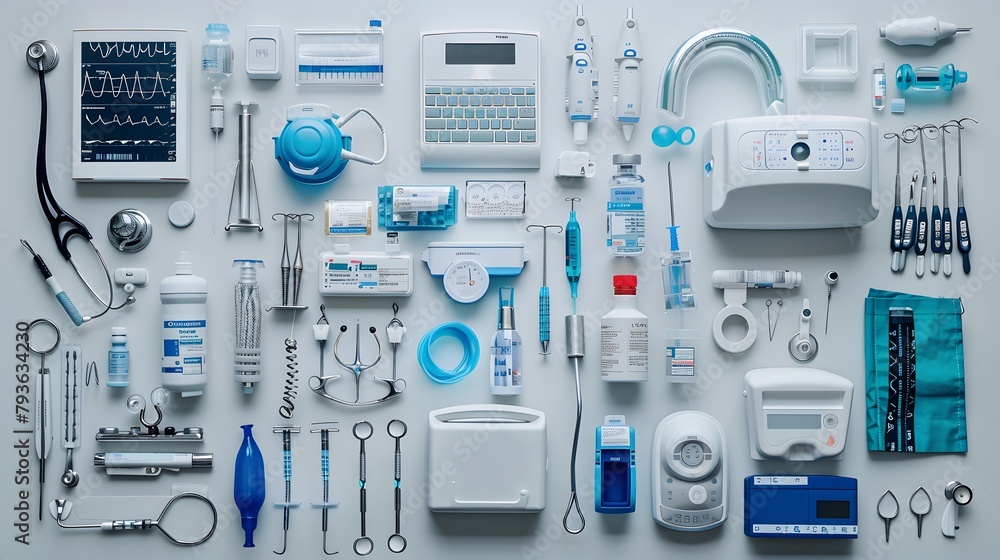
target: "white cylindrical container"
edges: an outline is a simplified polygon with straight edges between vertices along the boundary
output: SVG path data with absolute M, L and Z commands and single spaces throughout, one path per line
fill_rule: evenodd
M 108 353 L 108 360 L 107 379 L 106 383 L 108 387 L 127 387 L 129 383 L 129 367 L 130 355 L 126 345 L 127 341 L 127 331 L 125 327 L 119 326 L 115 326 L 111 328 L 111 338 L 112 346 Z
M 636 294 L 637 277 L 633 275 L 615 275 L 614 280 L 614 305 L 612 310 L 601 318 L 601 378 L 605 381 L 621 382 L 628 381 L 646 381 L 648 377 L 649 351 L 648 332 L 648 317 L 638 310 Z
M 162 279 L 160 286 L 160 296 L 162 307 L 162 348 L 161 377 L 163 388 L 173 392 L 179 392 L 182 397 L 201 396 L 207 383 L 207 280 L 193 275 L 188 252 L 182 251 L 173 276 Z

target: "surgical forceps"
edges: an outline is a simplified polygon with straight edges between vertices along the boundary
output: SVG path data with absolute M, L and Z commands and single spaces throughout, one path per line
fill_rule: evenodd
M 338 403 L 350 406 L 365 406 L 378 404 L 392 399 L 402 394 L 405 388 L 405 380 L 397 378 L 394 367 L 392 378 L 374 377 L 376 381 L 384 382 L 388 389 L 388 394 L 378 399 L 360 402 L 360 381 L 363 373 L 378 364 L 382 356 L 382 347 L 375 327 L 369 327 L 369 331 L 376 343 L 378 355 L 374 361 L 366 364 L 362 360 L 360 347 L 361 343 L 360 320 L 357 320 L 356 327 L 355 355 L 352 363 L 345 362 L 339 354 L 339 343 L 348 329 L 347 325 L 342 325 L 334 344 L 334 357 L 340 365 L 354 374 L 356 386 L 356 394 L 353 402 L 342 399 L 326 391 L 326 382 L 340 379 L 341 375 L 325 375 L 321 366 L 320 375 L 309 377 L 309 387 L 318 395 Z M 387 327 L 387 332 L 392 336 L 389 328 L 399 328 L 403 324 L 394 316 Z M 321 353 L 323 345 L 321 340 Z
M 30 335 L 26 344 L 29 351 L 40 356 L 40 366 L 36 380 L 35 421 L 34 429 L 36 454 L 39 459 L 39 520 L 42 519 L 43 490 L 45 479 L 45 468 L 47 456 L 53 443 L 50 420 L 51 412 L 51 386 L 48 382 L 50 371 L 45 365 L 45 357 L 56 350 L 61 340 L 61 333 L 54 323 L 48 319 L 41 318 L 30 322 L 25 332 Z M 49 326 L 55 331 L 55 339 L 49 348 L 37 348 L 31 345 L 30 332 L 37 324 L 44 324 Z
M 104 315 L 109 311 L 119 309 L 136 301 L 132 295 L 128 296 L 124 302 L 115 307 L 113 299 L 114 284 L 106 262 L 103 256 L 94 244 L 92 235 L 83 223 L 65 211 L 56 201 L 51 189 L 47 175 L 46 153 L 47 97 L 44 77 L 46 72 L 54 68 L 58 59 L 58 52 L 52 43 L 43 40 L 35 42 L 28 46 L 27 57 L 29 65 L 38 72 L 41 104 L 40 121 L 36 159 L 36 188 L 40 204 L 51 229 L 54 242 L 62 255 L 70 264 L 91 295 L 106 308 L 94 316 L 83 316 L 71 313 L 64 303 L 64 307 L 77 326 Z M 109 301 L 105 302 L 81 273 L 68 248 L 68 241 L 75 236 L 83 238 L 89 245 L 98 258 L 106 276 L 109 293 Z M 41 260 L 27 244 L 22 241 L 32 254 L 38 265 Z M 44 276 L 47 269 L 43 270 L 44 262 L 38 266 Z M 48 274 L 46 280 L 52 275 Z
M 283 250 L 280 264 L 282 280 L 282 304 L 268 309 L 297 309 L 304 310 L 308 307 L 298 305 L 298 299 L 303 269 L 303 260 L 301 254 L 301 232 L 302 218 L 308 218 L 310 222 L 314 220 L 314 215 L 306 213 L 276 213 L 272 215 L 272 220 L 276 221 L 278 216 L 283 216 Z M 288 235 L 288 220 L 296 221 L 297 239 L 293 266 L 289 258 Z M 290 279 L 292 292 L 291 302 L 289 298 L 289 289 Z
M 62 522 L 69 517 L 73 503 L 63 499 L 54 500 L 50 505 L 50 512 L 60 527 L 67 529 L 99 529 L 103 531 L 134 530 L 145 530 L 154 528 L 160 531 L 167 539 L 175 544 L 185 546 L 192 546 L 201 544 L 208 540 L 214 533 L 218 522 L 218 513 L 215 506 L 207 496 L 193 492 L 184 492 L 172 496 L 167 502 L 156 519 L 133 519 L 111 520 L 93 524 L 68 525 Z M 162 527 L 161 522 L 174 503 L 185 498 L 194 499 L 202 501 L 208 505 L 212 513 L 212 523 L 207 533 L 198 539 L 191 541 L 179 540 Z

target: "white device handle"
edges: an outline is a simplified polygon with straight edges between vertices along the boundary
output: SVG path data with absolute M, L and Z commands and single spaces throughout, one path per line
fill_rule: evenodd
M 341 154 L 342 159 L 351 160 L 370 165 L 377 165 L 383 162 L 387 154 L 387 134 L 385 128 L 377 118 L 368 110 L 364 108 L 356 108 L 334 121 L 335 126 L 341 128 L 358 114 L 363 112 L 368 115 L 380 130 L 382 138 L 383 146 L 382 154 L 377 160 L 357 154 L 343 148 Z

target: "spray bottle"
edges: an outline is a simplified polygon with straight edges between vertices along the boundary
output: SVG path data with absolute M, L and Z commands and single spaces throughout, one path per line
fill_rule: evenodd
M 614 291 L 614 301 L 612 310 L 601 318 L 601 378 L 605 381 L 646 381 L 648 377 L 649 352 L 648 343 L 648 317 L 638 310 L 636 292 L 638 278 L 634 275 L 615 275 L 613 279 Z
M 162 279 L 160 286 L 160 296 L 162 307 L 162 348 L 161 375 L 163 387 L 170 391 L 180 392 L 182 397 L 201 396 L 207 383 L 207 283 L 205 279 L 193 275 L 188 251 L 181 251 L 179 261 L 175 263 L 175 275 Z
M 636 168 L 641 162 L 641 156 L 637 154 L 615 154 L 612 161 L 618 168 L 617 173 L 612 178 L 609 184 L 610 190 L 607 206 L 607 218 L 606 222 L 607 246 L 612 256 L 639 256 L 644 252 L 645 244 L 644 178 L 636 173 Z
M 523 390 L 521 364 L 522 356 L 522 347 L 521 338 L 515 329 L 514 306 L 514 288 L 505 286 L 499 289 L 498 330 L 494 335 L 491 342 L 491 354 L 490 371 L 491 393 L 495 395 L 521 395 Z

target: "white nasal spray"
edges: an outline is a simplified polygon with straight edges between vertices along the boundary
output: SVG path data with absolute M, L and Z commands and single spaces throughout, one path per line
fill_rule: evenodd
M 594 67 L 593 44 L 593 37 L 590 30 L 589 20 L 583 15 L 583 6 L 577 5 L 577 14 L 573 21 L 570 38 L 570 47 L 567 56 L 569 63 L 567 82 L 566 112 L 573 125 L 574 143 L 584 145 L 588 140 L 588 124 L 597 118 L 598 104 L 598 70 Z
M 621 31 L 618 49 L 616 53 L 615 62 L 617 66 L 616 71 L 613 104 L 614 118 L 621 124 L 624 137 L 626 141 L 630 141 L 634 126 L 639 120 L 641 113 L 641 84 L 640 63 L 642 59 L 639 43 L 638 23 L 633 16 L 633 8 L 629 6 Z

